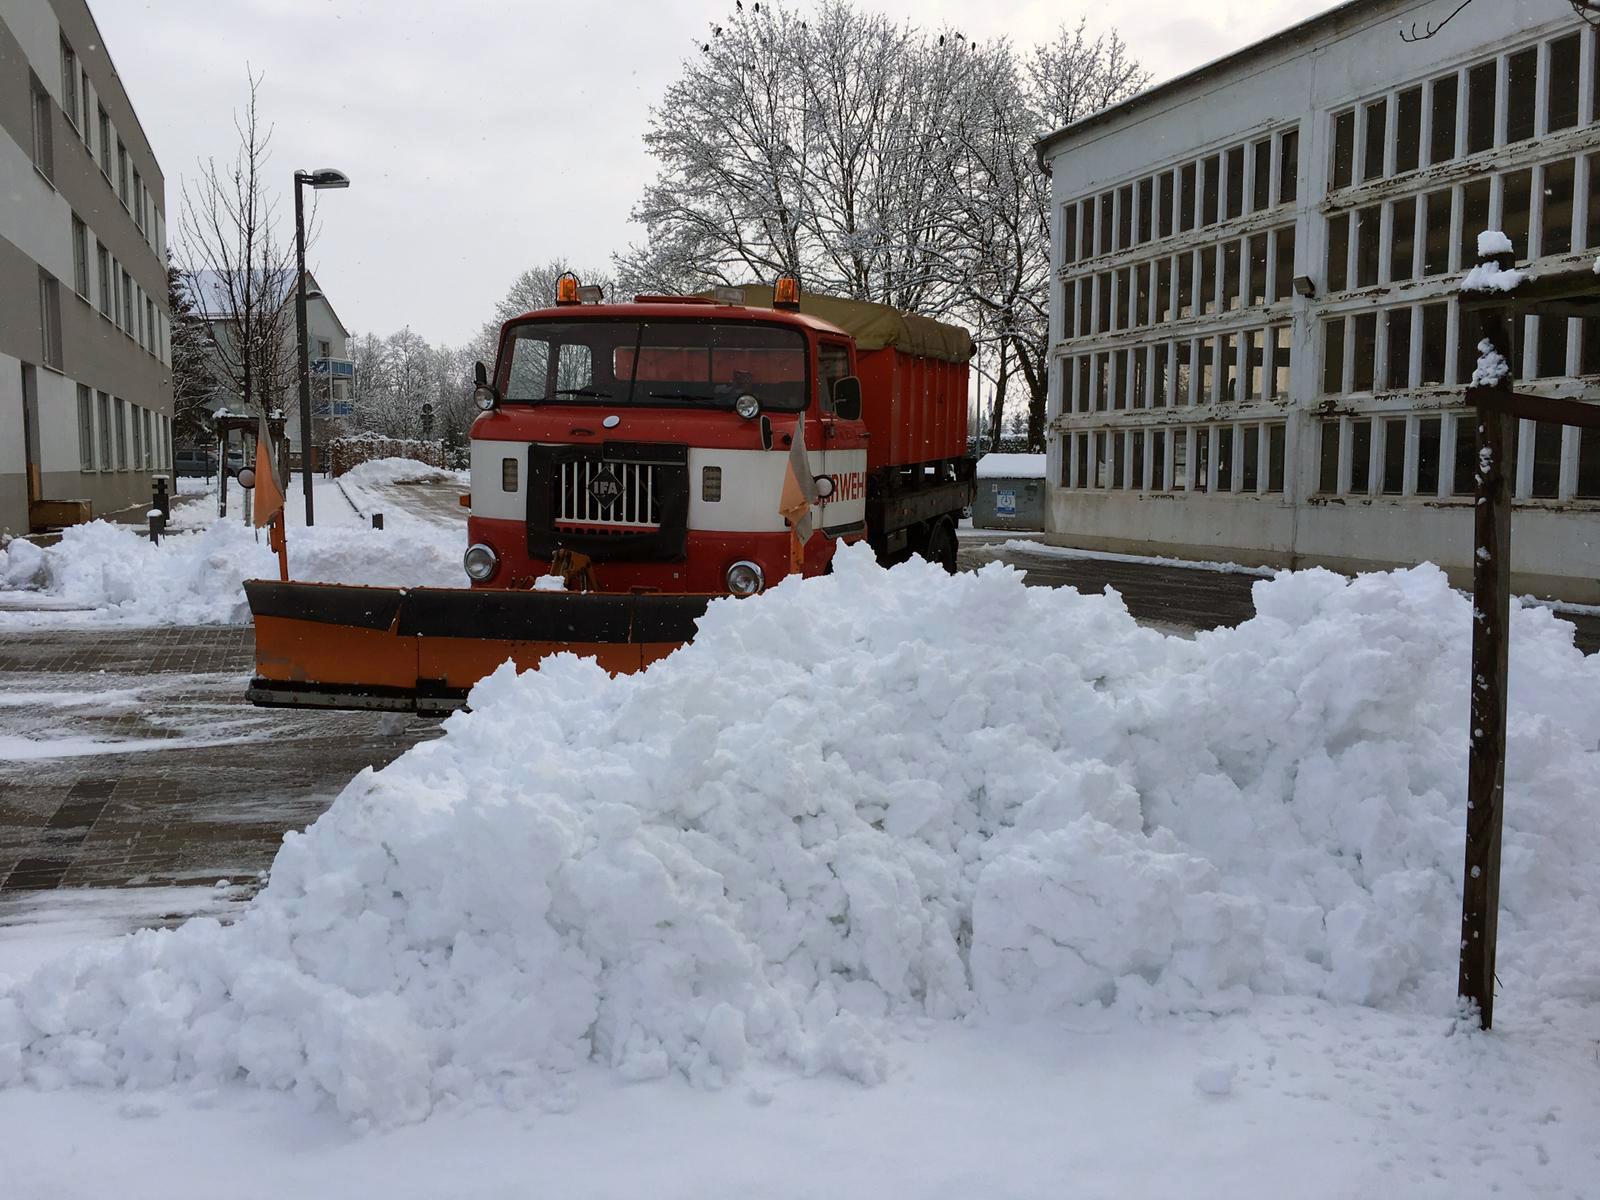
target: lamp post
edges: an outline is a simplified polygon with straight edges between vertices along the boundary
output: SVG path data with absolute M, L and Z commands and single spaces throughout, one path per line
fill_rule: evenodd
M 312 480 L 311 405 L 310 399 L 305 272 L 305 241 L 302 187 L 308 185 L 315 189 L 348 188 L 350 181 L 345 174 L 335 169 L 322 168 L 311 171 L 296 171 L 294 175 L 297 266 L 296 299 L 300 423 L 303 486 L 307 527 L 314 524 Z

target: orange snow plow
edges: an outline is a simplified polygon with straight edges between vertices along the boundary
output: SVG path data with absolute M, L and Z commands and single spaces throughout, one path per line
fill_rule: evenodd
M 387 588 L 254 580 L 244 583 L 255 625 L 256 672 L 246 696 L 260 706 L 392 710 L 438 716 L 463 706 L 469 688 L 509 658 L 520 670 L 535 667 L 545 656 L 566 651 L 590 657 L 612 673 L 635 672 L 691 639 L 711 597 L 703 595 L 609 595 L 555 591 L 475 591 L 467 589 Z

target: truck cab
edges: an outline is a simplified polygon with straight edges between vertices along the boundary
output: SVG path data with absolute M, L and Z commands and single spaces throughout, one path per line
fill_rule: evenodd
M 502 328 L 496 365 L 477 391 L 482 412 L 471 429 L 471 511 L 466 566 L 474 588 L 527 590 L 557 563 L 586 565 L 583 586 L 602 592 L 754 594 L 796 570 L 808 576 L 826 571 L 839 543 L 886 534 L 869 510 L 875 487 L 868 470 L 872 411 L 884 398 L 862 395 L 856 338 L 838 324 L 799 309 L 798 287 L 780 280 L 769 305 L 747 303 L 745 296 L 638 296 L 631 304 L 581 303 L 574 280 L 555 307 L 515 317 Z M 811 533 L 798 548 L 780 505 L 789 473 L 801 474 L 812 496 Z M 965 442 L 964 362 L 960 424 Z

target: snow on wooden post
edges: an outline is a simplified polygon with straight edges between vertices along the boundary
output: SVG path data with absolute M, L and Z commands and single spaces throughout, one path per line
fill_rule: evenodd
M 1515 321 L 1509 316 L 1511 293 L 1529 277 L 1513 268 L 1514 246 L 1501 231 L 1484 231 L 1478 238 L 1479 265 L 1469 271 L 1462 285 L 1464 293 L 1503 293 L 1508 304 L 1482 307 L 1479 312 L 1480 358 L 1466 395 L 1474 410 L 1476 431 L 1474 592 L 1467 811 L 1458 999 L 1475 1008 L 1484 1030 L 1492 1026 L 1499 900 L 1507 710 L 1511 556 L 1510 551 L 1512 486 L 1517 464 L 1506 461 L 1514 442 L 1513 364 L 1517 359 Z
M 1478 453 L 1475 494 L 1474 610 L 1467 821 L 1458 996 L 1476 1009 L 1482 1028 L 1492 1027 L 1501 848 L 1507 712 L 1511 558 L 1511 506 L 1516 463 L 1510 459 L 1515 421 L 1521 419 L 1600 430 L 1600 405 L 1514 391 L 1512 364 L 1517 361 L 1517 338 L 1527 314 L 1555 320 L 1600 318 L 1600 265 L 1539 276 L 1509 268 L 1512 246 L 1502 233 L 1486 232 L 1478 239 L 1481 264 L 1469 272 L 1462 286 L 1462 317 L 1478 314 L 1480 359 L 1466 396 L 1476 418 Z
M 1491 1027 L 1498 915 L 1507 706 L 1511 496 L 1510 479 L 1517 468 L 1506 459 L 1513 444 L 1513 418 L 1505 405 L 1489 403 L 1495 392 L 1510 393 L 1513 343 L 1505 309 L 1483 310 L 1480 322 L 1482 360 L 1468 393 L 1475 410 L 1478 452 L 1475 493 L 1474 609 L 1466 838 L 1458 996 L 1475 1007 L 1483 1029 Z

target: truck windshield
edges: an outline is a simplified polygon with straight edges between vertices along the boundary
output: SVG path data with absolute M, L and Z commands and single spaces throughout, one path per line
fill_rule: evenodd
M 775 325 L 679 321 L 539 321 L 513 327 L 509 333 L 503 399 L 510 403 L 590 403 L 644 407 L 669 406 L 731 408 L 739 395 L 754 394 L 766 410 L 797 411 L 805 407 L 807 347 L 800 331 Z

